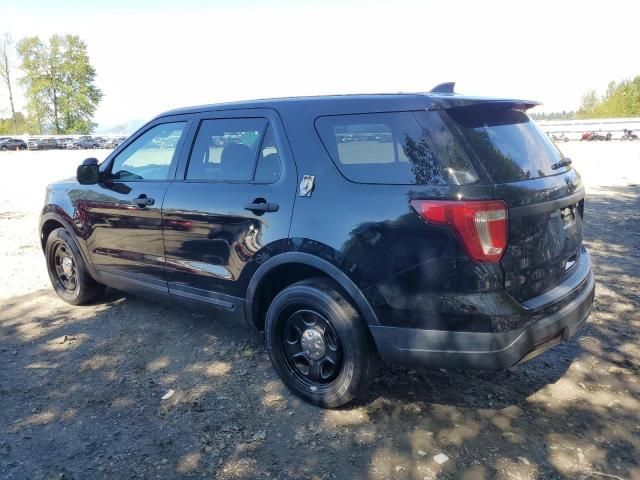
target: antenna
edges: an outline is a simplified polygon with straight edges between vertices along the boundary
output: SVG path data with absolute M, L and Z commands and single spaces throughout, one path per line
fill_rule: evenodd
M 454 93 L 454 90 L 455 82 L 447 82 L 439 84 L 430 90 L 430 93 Z

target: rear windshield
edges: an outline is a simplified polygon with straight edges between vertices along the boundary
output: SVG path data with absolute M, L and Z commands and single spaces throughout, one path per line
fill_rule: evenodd
M 392 112 L 327 116 L 319 117 L 316 121 L 316 127 L 323 143 L 336 165 L 345 177 L 352 181 L 360 183 L 444 185 L 457 185 L 475 182 L 478 178 L 465 153 L 451 138 L 450 133 L 439 118 L 434 119 L 438 126 L 430 130 L 422 129 L 412 112 Z
M 503 107 L 477 106 L 447 109 L 442 115 L 452 123 L 452 129 L 460 132 L 468 145 L 487 171 L 493 182 L 502 183 L 537 178 L 564 172 L 568 167 L 552 167 L 564 158 L 562 154 L 552 142 L 525 113 Z

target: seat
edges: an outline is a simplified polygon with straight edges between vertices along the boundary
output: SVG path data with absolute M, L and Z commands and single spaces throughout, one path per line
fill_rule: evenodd
M 275 182 L 280 176 L 280 159 L 278 153 L 271 153 L 260 159 L 258 163 L 255 175 L 255 181 L 268 183 Z
M 249 180 L 251 175 L 253 158 L 249 147 L 243 144 L 237 143 L 230 143 L 225 146 L 222 152 L 220 164 L 221 170 L 221 176 L 224 180 L 239 181 L 245 181 Z

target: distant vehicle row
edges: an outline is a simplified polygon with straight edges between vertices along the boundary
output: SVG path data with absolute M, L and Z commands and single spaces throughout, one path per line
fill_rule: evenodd
M 98 148 L 111 149 L 116 148 L 124 141 L 125 137 L 112 138 L 108 138 L 84 136 L 79 138 L 30 138 L 26 143 L 24 140 L 16 138 L 0 138 L 0 150 L 4 151 L 9 150 L 41 150 L 64 149 L 94 149 Z
M 613 134 L 609 132 L 605 134 L 600 131 L 590 131 L 582 134 L 580 138 L 581 141 L 611 141 L 613 138 Z M 629 129 L 623 129 L 623 135 L 618 139 L 622 141 L 633 141 L 638 139 L 638 135 Z M 568 142 L 570 139 L 564 133 L 558 134 L 547 132 L 547 135 L 552 139 L 554 143 Z

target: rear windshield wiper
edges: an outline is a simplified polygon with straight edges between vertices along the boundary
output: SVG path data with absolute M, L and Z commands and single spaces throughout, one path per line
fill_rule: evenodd
M 564 158 L 558 162 L 554 163 L 551 167 L 552 171 L 560 168 L 569 166 L 572 164 L 572 160 L 570 158 L 566 157 Z

